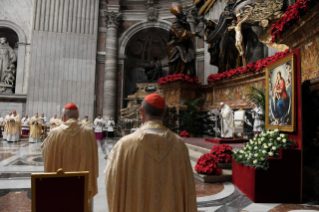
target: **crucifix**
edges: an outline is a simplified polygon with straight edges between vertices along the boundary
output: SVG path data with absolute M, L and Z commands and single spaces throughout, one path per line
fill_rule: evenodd
M 245 55 L 245 45 L 243 41 L 242 29 L 242 25 L 246 20 L 252 16 L 252 13 L 251 13 L 245 17 L 244 18 L 240 18 L 241 13 L 240 13 L 238 9 L 237 13 L 236 18 L 237 16 L 237 21 L 233 20 L 232 23 L 233 24 L 229 27 L 228 28 L 229 31 L 233 29 L 235 30 L 236 34 L 236 47 L 238 50 L 242 59 L 243 63 L 243 67 L 247 67 Z
M 164 150 L 166 148 L 160 148 L 159 144 L 157 144 L 157 148 L 154 148 L 154 150 L 157 150 L 157 153 L 160 154 L 160 150 Z

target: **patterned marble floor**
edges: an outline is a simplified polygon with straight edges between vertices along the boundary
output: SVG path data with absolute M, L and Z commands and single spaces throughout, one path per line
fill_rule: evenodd
M 31 211 L 31 186 L 30 177 L 31 173 L 39 172 L 43 172 L 43 165 L 40 147 L 41 143 L 31 144 L 25 139 L 18 143 L 9 143 L 0 139 L 0 212 L 26 212 Z M 198 210 L 202 212 L 210 212 L 214 211 L 221 212 L 237 212 L 241 211 L 256 212 L 266 211 L 275 212 L 300 211 L 319 211 L 319 207 L 318 203 L 313 203 L 301 205 L 287 204 L 255 204 L 249 199 L 230 182 L 210 184 L 206 184 L 195 181 L 198 205 Z M 99 144 L 99 169 L 98 188 L 99 192 L 94 199 L 94 212 L 103 212 L 108 211 L 107 207 L 106 198 L 104 178 L 103 172 L 106 164 L 105 156 L 112 148 L 118 139 L 104 140 Z M 102 150 L 101 143 L 104 148 Z

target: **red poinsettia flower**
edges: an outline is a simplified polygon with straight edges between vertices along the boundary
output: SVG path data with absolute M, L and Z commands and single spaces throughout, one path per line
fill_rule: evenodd
M 197 77 L 196 76 L 192 77 L 191 77 L 187 75 L 181 74 L 178 74 L 174 75 L 170 75 L 163 77 L 158 80 L 158 83 L 159 85 L 171 83 L 171 82 L 182 81 L 192 83 L 199 84 L 199 81 Z
M 220 144 L 222 145 L 217 145 L 213 147 L 210 153 L 214 155 L 215 155 L 218 160 L 218 162 L 225 163 L 227 163 L 232 162 L 232 158 L 231 155 L 233 154 L 232 147 L 226 144 Z
M 275 42 L 276 40 L 277 39 L 281 37 L 282 33 L 295 23 L 295 22 L 299 20 L 301 16 L 307 14 L 310 10 L 310 5 L 319 2 L 316 0 L 297 0 L 297 1 L 294 6 L 289 6 L 286 11 L 284 16 L 279 19 L 276 23 L 271 26 L 271 30 L 270 32 L 273 37 L 272 38 L 271 42 Z
M 190 135 L 187 131 L 183 131 L 180 133 L 180 137 L 185 138 L 190 137 Z
M 197 160 L 197 162 L 194 170 L 200 174 L 211 175 L 219 175 L 222 173 L 222 169 L 221 169 L 217 166 L 218 160 L 213 154 L 207 153 L 203 155 Z

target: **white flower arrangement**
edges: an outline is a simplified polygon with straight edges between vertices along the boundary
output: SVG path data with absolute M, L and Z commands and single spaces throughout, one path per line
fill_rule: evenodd
M 282 148 L 286 149 L 291 147 L 295 142 L 288 138 L 288 134 L 279 133 L 279 129 L 276 129 L 272 131 L 265 131 L 260 134 L 256 134 L 254 138 L 244 145 L 243 149 L 238 151 L 234 152 L 233 157 L 236 162 L 245 164 L 247 166 L 251 166 L 257 168 L 261 168 L 267 170 L 269 165 L 267 158 L 270 157 L 279 157 L 279 149 Z

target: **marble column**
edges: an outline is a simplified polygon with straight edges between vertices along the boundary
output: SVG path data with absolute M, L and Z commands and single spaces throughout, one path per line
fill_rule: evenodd
M 122 18 L 121 13 L 109 12 L 105 13 L 107 27 L 106 44 L 106 57 L 105 61 L 104 84 L 104 92 L 103 97 L 104 95 L 103 104 L 103 116 L 107 121 L 110 116 L 116 117 L 116 105 L 117 83 L 118 51 L 117 53 L 118 47 L 118 28 L 120 24 L 121 18 Z

